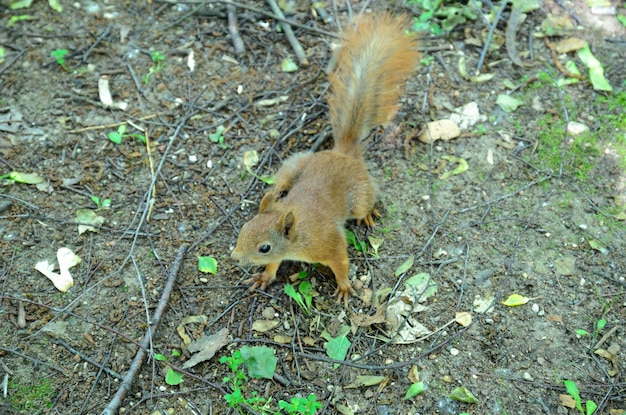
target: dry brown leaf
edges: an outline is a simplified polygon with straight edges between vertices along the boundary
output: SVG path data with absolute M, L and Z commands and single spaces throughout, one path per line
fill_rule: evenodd
M 560 394 L 559 396 L 559 400 L 561 405 L 572 409 L 576 407 L 576 405 L 575 401 L 573 397 L 567 394 Z
M 554 43 L 555 50 L 559 53 L 567 53 L 576 51 L 585 47 L 586 43 L 587 42 L 582 39 L 574 37 L 564 39 L 558 42 Z
M 456 123 L 447 119 L 440 120 L 427 123 L 423 133 L 417 138 L 424 143 L 429 143 L 440 139 L 446 141 L 459 136 L 461 132 L 460 129 Z
M 199 363 L 209 360 L 214 356 L 216 352 L 226 345 L 229 341 L 227 327 L 210 336 L 204 335 L 197 340 L 190 343 L 187 349 L 192 353 L 198 352 L 182 365 L 183 370 L 192 367 L 193 367 Z
M 469 312 L 457 312 L 455 316 L 455 320 L 456 322 L 464 327 L 466 327 L 470 325 L 472 321 L 472 314 Z

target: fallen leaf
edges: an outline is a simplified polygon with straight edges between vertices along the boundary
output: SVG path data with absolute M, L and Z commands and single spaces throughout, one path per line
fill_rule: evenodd
M 185 346 L 189 346 L 191 344 L 192 340 L 186 333 L 185 329 L 185 325 L 190 324 L 202 324 L 200 325 L 206 324 L 208 320 L 207 316 L 203 315 L 197 315 L 195 316 L 188 316 L 183 319 L 176 329 L 183 342 Z
M 511 294 L 506 300 L 501 303 L 507 306 L 511 307 L 523 305 L 529 302 L 530 300 L 529 298 L 518 294 Z
M 450 393 L 449 398 L 462 402 L 467 403 L 481 403 L 466 387 L 462 386 L 455 389 Z
M 578 55 L 582 62 L 589 70 L 589 77 L 595 90 L 606 91 L 610 91 L 614 90 L 604 76 L 604 70 L 602 65 L 592 53 L 588 44 L 585 47 L 578 50 Z
M 362 375 L 356 377 L 354 381 L 343 387 L 346 389 L 356 388 L 376 385 L 382 382 L 386 376 Z
M 518 108 L 522 105 L 524 105 L 524 102 L 506 94 L 499 94 L 496 101 L 496 104 L 499 105 L 502 110 L 508 113 L 514 112 Z
M 493 312 L 494 308 L 493 306 L 495 298 L 493 294 L 486 294 L 482 297 L 477 294 L 474 298 L 473 305 L 474 311 L 481 314 L 487 312 L 485 311 Z
M 468 170 L 469 166 L 466 160 L 459 157 L 451 156 L 442 156 L 441 158 L 448 161 L 452 163 L 456 163 L 459 165 L 455 169 L 451 171 L 447 171 L 441 174 L 439 177 L 441 180 L 445 180 L 453 175 L 457 175 L 462 173 Z
M 576 407 L 576 403 L 574 398 L 571 396 L 567 394 L 559 394 L 559 401 L 562 406 L 572 409 Z
M 418 138 L 422 143 L 430 143 L 440 139 L 446 141 L 458 137 L 461 133 L 459 126 L 454 121 L 447 119 L 440 120 L 427 123 L 423 131 Z
M 259 332 L 263 333 L 268 331 L 274 328 L 279 325 L 280 322 L 277 320 L 257 320 L 253 322 L 252 327 L 253 330 Z
M 97 233 L 100 231 L 94 226 L 99 226 L 103 224 L 105 219 L 101 216 L 97 215 L 93 210 L 89 209 L 78 209 L 76 212 L 75 221 L 80 224 L 78 226 L 79 235 L 87 231 Z
M 194 355 L 181 366 L 184 370 L 195 366 L 199 363 L 210 360 L 215 354 L 218 351 L 228 344 L 229 341 L 227 328 L 223 328 L 219 331 L 209 336 L 203 334 L 198 340 L 194 341 L 188 345 L 187 349 L 192 353 L 199 352 Z
M 401 265 L 397 267 L 394 273 L 396 277 L 398 277 L 406 272 L 412 267 L 414 260 L 414 256 L 410 255 Z
M 608 255 L 609 251 L 605 245 L 599 241 L 595 239 L 592 239 L 588 241 L 588 243 L 591 248 L 596 250 L 600 252 L 604 255 Z
M 587 45 L 586 41 L 580 38 L 575 37 L 571 37 L 562 40 L 558 42 L 554 43 L 554 47 L 557 53 L 561 54 L 566 53 L 572 52 L 581 49 Z
M 456 322 L 464 327 L 466 327 L 470 325 L 472 321 L 472 314 L 469 312 L 457 312 L 455 315 L 455 320 Z

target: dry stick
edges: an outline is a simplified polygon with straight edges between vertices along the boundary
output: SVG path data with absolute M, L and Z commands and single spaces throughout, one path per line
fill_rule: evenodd
M 147 331 L 142 339 L 137 353 L 131 365 L 115 395 L 107 406 L 101 413 L 101 415 L 110 415 L 117 414 L 124 398 L 131 388 L 135 378 L 144 363 L 149 345 L 152 338 L 169 302 L 169 299 L 172 292 L 177 275 L 185 255 L 187 245 L 183 244 L 179 249 L 176 257 L 173 263 L 161 297 L 155 311 Z
M 296 55 L 298 59 L 302 66 L 308 66 L 309 62 L 303 49 L 301 45 L 295 36 L 291 27 L 289 23 L 283 22 L 282 27 L 284 32 Z M 285 18 L 280 8 L 275 0 L 267 0 L 267 1 L 275 14 L 284 19 Z
M 493 33 L 501 17 L 502 13 L 508 2 L 507 0 L 504 0 L 501 5 L 497 13 L 493 22 L 489 27 L 489 32 L 482 51 L 481 52 L 476 68 L 475 75 L 476 77 L 480 72 L 480 70 L 483 64 L 493 36 Z M 477 11 L 481 12 L 480 10 Z
M 114 128 L 127 123 L 127 121 L 122 121 L 124 122 L 119 122 L 111 124 L 103 125 L 93 126 L 77 129 L 66 131 L 69 133 L 79 133 L 89 131 L 104 129 Z M 161 115 L 165 113 L 158 113 L 138 118 L 136 119 L 139 121 L 144 121 Z
M 216 3 L 235 6 L 267 17 L 298 28 L 322 35 L 338 38 L 338 34 L 329 32 L 313 27 L 302 24 L 286 18 L 281 14 L 270 13 L 258 8 L 246 4 L 228 0 L 208 0 L 210 1 L 203 0 L 199 1 L 191 1 L 190 4 L 196 4 L 200 2 L 208 4 Z
M 110 34 L 112 29 L 112 25 L 109 25 L 98 37 L 94 42 L 87 50 L 83 55 L 81 59 L 81 63 L 85 64 L 92 51 Z
M 10 67 L 23 55 L 28 51 L 25 49 L 21 49 L 17 55 L 12 59 L 1 69 L 0 70 L 0 75 L 1 75 Z
M 236 8 L 233 4 L 227 4 L 228 22 L 228 29 L 232 39 L 236 55 L 242 55 L 245 51 L 244 44 L 239 32 L 237 19 Z

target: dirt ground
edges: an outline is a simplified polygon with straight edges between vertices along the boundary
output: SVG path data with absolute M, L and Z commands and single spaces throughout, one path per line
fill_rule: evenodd
M 336 32 L 365 7 L 421 16 L 418 6 L 398 2 L 327 3 L 328 20 L 308 2 L 298 1 L 289 17 L 309 64 L 300 63 L 268 4 L 257 0 L 232 9 L 244 50 L 236 54 L 225 2 L 125 1 L 63 1 L 60 13 L 41 0 L 22 10 L 10 10 L 2 0 L 0 18 L 0 174 L 35 173 L 44 181 L 31 185 L 5 176 L 0 184 L 0 378 L 3 382 L 0 414 L 99 414 L 115 406 L 114 397 L 128 372 L 136 370 L 130 389 L 119 405 L 120 412 L 139 414 L 235 414 L 224 398 L 233 385 L 222 380 L 233 373 L 219 359 L 247 346 L 268 346 L 278 359 L 274 379 L 248 379 L 241 388 L 250 413 L 306 413 L 278 411 L 277 401 L 314 394 L 324 414 L 577 414 L 565 401 L 565 378 L 576 383 L 583 402 L 595 401 L 598 414 L 622 414 L 626 409 L 626 212 L 626 31 L 614 15 L 593 14 L 587 2 L 543 2 L 506 37 L 516 10 L 482 2 L 482 17 L 457 25 L 450 34 L 421 36 L 422 64 L 406 86 L 395 127 L 375 131 L 366 155 L 372 175 L 378 180 L 380 218 L 373 229 L 348 223 L 358 242 L 348 247 L 356 292 L 346 308 L 332 297 L 336 282 L 328 270 L 308 264 L 283 263 L 277 281 L 264 292 L 250 291 L 243 282 L 255 269 L 241 268 L 229 259 L 241 226 L 255 214 L 266 186 L 258 177 L 274 174 L 284 159 L 294 152 L 332 145 L 326 105 L 327 74 Z M 550 52 L 551 44 L 574 36 L 588 41 L 614 92 L 595 91 L 576 52 Z M 42 259 L 56 266 L 58 248 L 70 248 L 82 261 L 70 270 L 74 286 L 63 294 L 34 267 Z M 459 138 L 427 144 L 416 139 L 426 123 L 456 116 L 462 127 Z M 314 292 L 310 314 L 283 292 L 288 276 L 306 270 Z M 193 353 L 179 332 L 194 340 L 206 335 L 215 355 L 183 370 Z M 327 355 L 327 340 L 342 335 L 350 342 L 345 361 L 339 364 Z M 574 84 L 560 85 L 568 59 L 576 63 L 584 79 Z M 114 105 L 127 104 L 125 110 L 103 106 L 98 84 L 107 81 Z M 548 16 L 574 27 L 546 38 Z M 430 289 L 405 287 L 412 275 L 429 275 Z M 198 271 L 198 256 L 217 260 L 216 274 Z M 500 95 L 516 98 L 523 105 L 508 113 L 497 102 Z M 102 220 L 79 234 L 77 212 Z M 132 364 L 145 333 L 150 333 L 143 366 Z M 449 397 L 464 386 L 478 402 L 463 402 Z M 183 373 L 183 382 L 173 386 L 165 377 L 169 366 Z M 247 173 L 243 154 L 255 150 L 260 159 Z M 265 409 L 250 402 L 254 392 L 272 400 Z M 421 381 L 425 391 L 403 400 L 410 385 Z M 502 304 L 513 293 L 528 299 L 516 307 Z M 469 79 L 484 58 L 480 73 L 494 76 L 483 82 Z M 286 57 L 299 66 L 293 73 L 280 69 Z M 121 144 L 108 138 L 125 124 Z M 61 63 L 50 53 L 66 48 Z M 489 25 L 497 14 L 500 19 L 491 35 Z M 365 387 L 362 376 L 379 376 Z

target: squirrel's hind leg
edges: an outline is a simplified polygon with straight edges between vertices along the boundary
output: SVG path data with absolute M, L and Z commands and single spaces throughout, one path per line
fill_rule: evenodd
M 371 178 L 370 177 L 365 186 L 355 190 L 353 197 L 353 205 L 351 211 L 351 217 L 356 219 L 358 225 L 363 221 L 367 227 L 374 227 L 374 218 L 380 218 L 381 216 L 380 212 L 374 207 L 376 200 L 376 188 Z

